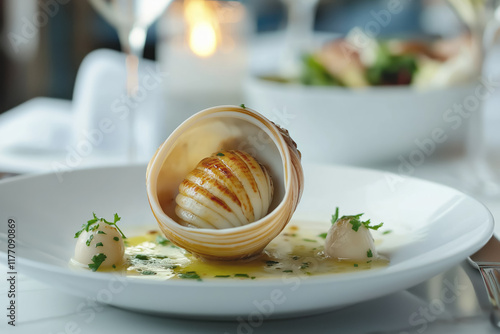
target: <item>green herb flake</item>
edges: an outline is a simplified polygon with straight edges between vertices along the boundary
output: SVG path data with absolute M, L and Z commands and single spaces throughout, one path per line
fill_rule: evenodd
M 283 270 L 284 273 L 291 273 L 294 271 L 292 270 Z
M 247 274 L 237 273 L 239 274 L 234 274 L 234 277 L 242 277 L 249 278 L 249 275 Z
M 231 276 L 229 275 L 216 275 L 213 277 L 220 278 L 227 278 Z
M 175 269 L 179 267 L 178 265 L 168 265 L 163 268 L 170 269 Z
M 103 245 L 103 243 L 101 242 L 100 242 L 95 245 L 96 249 L 98 247 L 102 247 Z
M 332 217 L 332 224 L 334 223 L 334 219 L 340 220 L 348 220 L 348 222 L 352 225 L 352 229 L 357 232 L 361 226 L 363 226 L 368 229 L 377 230 L 381 227 L 382 227 L 384 223 L 381 223 L 377 225 L 371 225 L 371 222 L 369 218 L 367 221 L 361 221 L 360 219 L 363 215 L 363 213 L 355 215 L 343 216 L 339 219 L 338 219 L 339 211 L 337 206 L 335 214 Z
M 165 255 L 164 255 L 154 255 L 153 258 L 158 259 L 165 259 L 169 257 Z
M 322 233 L 317 236 L 324 239 L 326 239 L 327 235 L 327 233 Z
M 153 271 L 149 270 L 145 270 L 140 273 L 143 275 L 156 275 L 157 273 Z
M 141 254 L 136 254 L 135 257 L 136 259 L 143 260 L 149 260 L 149 256 Z
M 304 238 L 301 240 L 308 242 L 317 242 L 317 240 L 310 239 Z
M 161 235 L 158 235 L 156 238 L 156 243 L 163 246 L 166 246 L 170 244 L 170 241 Z
M 331 222 L 333 224 L 338 220 L 339 214 L 339 209 L 340 208 L 336 207 L 336 210 L 334 215 L 332 215 Z
M 370 248 L 367 252 L 367 256 L 368 258 L 372 258 L 373 256 L 372 250 Z
M 352 230 L 356 231 L 357 232 L 361 226 L 362 225 L 361 221 L 360 221 L 357 219 L 353 218 L 349 220 L 349 222 L 352 226 Z
M 195 279 L 199 281 L 201 281 L 201 277 L 194 271 L 190 271 L 185 273 L 180 273 L 178 276 L 183 279 Z
M 93 240 L 94 236 L 92 233 L 87 240 L 86 243 L 87 246 L 90 246 L 91 241 Z
M 93 219 L 88 220 L 87 223 L 83 224 L 81 229 L 75 233 L 75 234 L 74 238 L 78 238 L 81 234 L 84 231 L 88 232 L 97 230 L 99 228 L 99 224 L 100 222 L 105 223 L 116 228 L 124 239 L 126 238 L 126 237 L 121 230 L 117 225 L 118 221 L 121 221 L 121 216 L 120 218 L 116 212 L 114 215 L 114 221 L 110 222 L 105 219 L 101 217 L 97 217 L 95 213 L 93 213 Z M 98 232 L 98 233 L 102 234 L 106 234 L 104 232 L 102 233 Z
M 304 262 L 300 267 L 300 269 L 304 269 L 309 268 L 310 263 L 308 262 Z
M 357 265 L 355 262 L 354 267 L 358 267 L 358 263 Z
M 384 235 L 386 235 L 392 233 L 392 230 L 387 230 L 382 233 Z
M 244 109 L 246 109 L 246 108 L 245 104 L 240 104 L 240 107 Z
M 293 260 L 297 260 L 301 257 L 297 256 L 293 256 L 292 258 Z
M 113 269 L 116 269 L 116 265 L 114 263 L 112 266 Z
M 97 271 L 101 264 L 105 261 L 107 257 L 105 254 L 101 253 L 98 254 L 93 256 L 91 260 L 93 262 L 92 264 L 88 264 L 89 270 L 90 268 L 93 272 Z
M 268 260 L 267 262 L 266 260 L 266 265 L 269 266 L 273 266 L 277 264 L 279 264 L 279 263 L 278 261 Z
M 104 234 L 105 236 L 106 233 L 104 231 L 100 230 L 96 233 L 100 234 Z
M 215 155 L 219 156 L 226 156 L 222 153 L 220 152 Z
M 368 260 L 367 263 L 371 263 L 372 261 L 373 260 Z
M 113 236 L 113 240 L 118 241 L 119 241 L 119 238 L 115 236 L 114 238 Z
M 256 279 L 256 276 L 252 276 L 252 277 L 249 278 L 253 280 Z

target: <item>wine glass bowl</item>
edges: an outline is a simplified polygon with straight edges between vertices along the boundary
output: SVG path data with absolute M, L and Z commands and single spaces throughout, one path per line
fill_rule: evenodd
M 92 5 L 117 31 L 122 49 L 127 55 L 126 63 L 127 79 L 126 85 L 127 89 L 127 95 L 133 98 L 138 88 L 138 63 L 143 54 L 146 41 L 147 31 L 150 27 L 166 9 L 172 0 L 89 0 Z M 136 140 L 134 132 L 135 120 L 135 110 L 131 110 L 128 116 L 128 154 L 130 162 L 135 162 L 136 158 Z

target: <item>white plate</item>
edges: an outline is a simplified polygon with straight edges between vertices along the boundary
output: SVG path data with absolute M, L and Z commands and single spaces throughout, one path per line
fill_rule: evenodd
M 16 178 L 0 182 L 1 262 L 6 263 L 7 219 L 14 218 L 17 226 L 16 237 L 17 271 L 74 294 L 85 296 L 120 307 L 138 311 L 187 317 L 232 318 L 239 316 L 270 317 L 284 317 L 321 312 L 370 299 L 413 286 L 455 265 L 480 248 L 492 234 L 493 218 L 487 209 L 477 201 L 453 189 L 417 179 L 394 179 L 394 175 L 368 170 L 330 166 L 306 165 L 306 189 L 294 219 L 324 222 L 326 231 L 332 211 L 338 205 L 344 214 L 364 212 L 373 221 L 384 221 L 386 229 L 393 229 L 380 246 L 390 258 L 390 265 L 382 269 L 342 274 L 315 276 L 304 279 L 293 277 L 274 279 L 231 281 L 152 281 L 121 277 L 113 274 L 74 270 L 68 267 L 75 241 L 73 234 L 93 211 L 105 217 L 117 212 L 123 217 L 123 229 L 131 231 L 137 225 L 154 224 L 145 193 L 145 166 L 102 168 L 75 171 L 65 174 L 61 183 L 55 174 Z

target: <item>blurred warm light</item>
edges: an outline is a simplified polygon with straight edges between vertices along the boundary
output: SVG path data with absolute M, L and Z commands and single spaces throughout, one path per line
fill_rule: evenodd
M 188 25 L 189 45 L 192 51 L 197 55 L 201 57 L 208 57 L 215 53 L 220 38 L 219 29 L 219 25 L 217 18 L 216 10 L 212 3 L 202 0 L 186 0 L 184 4 L 184 15 Z

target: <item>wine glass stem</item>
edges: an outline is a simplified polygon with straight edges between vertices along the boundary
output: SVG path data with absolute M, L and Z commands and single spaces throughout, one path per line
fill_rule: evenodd
M 310 50 L 313 39 L 315 12 L 316 6 L 319 0 L 283 0 L 287 8 L 287 18 L 286 37 L 287 53 L 284 60 L 284 67 L 285 75 L 290 74 L 292 77 L 298 75 L 300 71 L 300 59 L 303 54 Z
M 118 29 L 120 42 L 124 51 L 127 55 L 126 60 L 127 86 L 127 94 L 129 100 L 134 100 L 139 87 L 139 59 L 143 55 L 146 38 L 147 29 L 140 26 L 134 26 L 130 29 Z M 127 119 L 128 127 L 128 159 L 130 163 L 134 163 L 137 159 L 137 145 L 135 133 L 135 123 L 137 108 L 137 103 L 129 103 L 130 109 Z

